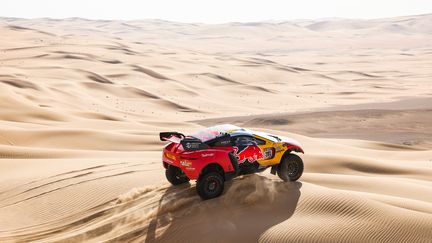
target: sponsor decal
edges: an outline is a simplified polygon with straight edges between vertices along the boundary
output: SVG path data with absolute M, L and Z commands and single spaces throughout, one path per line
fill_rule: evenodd
M 271 148 L 266 148 L 264 152 L 264 155 L 265 159 L 271 159 L 273 156 L 273 149 Z
M 186 161 L 182 160 L 181 162 L 180 160 L 180 164 L 183 166 L 187 167 L 192 165 L 192 162 L 188 161 Z
M 277 146 L 275 147 L 276 153 L 281 152 L 284 150 L 282 146 L 278 145 L 280 146 Z
M 204 157 L 209 157 L 214 156 L 214 153 L 202 153 L 201 156 Z
M 219 143 L 222 145 L 228 145 L 232 142 L 229 140 L 224 140 Z
M 239 164 L 247 161 L 251 163 L 252 163 L 257 160 L 263 158 L 263 154 L 261 150 L 258 146 L 254 145 L 249 145 L 245 146 L 235 146 L 233 147 L 234 151 L 234 155 L 237 159 Z
M 186 148 L 189 149 L 199 149 L 200 143 L 197 143 L 189 142 L 187 143 L 186 144 Z

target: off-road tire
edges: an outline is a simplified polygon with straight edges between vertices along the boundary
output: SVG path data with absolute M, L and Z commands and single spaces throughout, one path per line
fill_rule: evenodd
M 183 172 L 180 168 L 173 166 L 169 165 L 165 172 L 166 177 L 169 182 L 173 185 L 179 185 L 185 183 L 189 181 L 189 179 Z
M 298 156 L 294 154 L 288 154 L 284 155 L 277 169 L 277 173 L 280 178 L 284 181 L 295 181 L 299 179 L 302 175 L 303 174 L 304 166 L 302 159 Z
M 204 200 L 215 198 L 219 196 L 223 193 L 224 189 L 224 178 L 219 172 L 213 171 L 205 174 L 201 175 L 197 181 L 196 188 L 198 195 Z

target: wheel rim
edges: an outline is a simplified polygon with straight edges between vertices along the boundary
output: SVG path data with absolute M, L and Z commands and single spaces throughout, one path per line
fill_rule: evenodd
M 216 182 L 211 182 L 210 184 L 209 182 L 208 188 L 210 191 L 214 191 L 216 187 Z
M 297 174 L 299 170 L 299 166 L 297 162 L 295 161 L 290 161 L 288 164 L 287 172 L 290 177 L 296 176 L 296 174 Z
M 217 192 L 219 185 L 219 181 L 214 178 L 208 178 L 206 185 L 206 190 L 209 194 L 213 194 L 213 193 Z

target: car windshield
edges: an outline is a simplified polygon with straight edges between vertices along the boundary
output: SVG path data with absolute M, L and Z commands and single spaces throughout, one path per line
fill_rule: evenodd
M 276 141 L 280 141 L 282 140 L 278 137 L 274 135 L 268 135 L 270 136 L 276 139 L 278 140 Z
M 214 139 L 223 135 L 230 131 L 235 130 L 242 129 L 238 127 L 233 125 L 226 124 L 224 125 L 220 125 L 207 128 L 200 130 L 193 134 L 191 136 L 200 140 L 204 142 Z
M 271 134 L 265 132 L 253 131 L 254 134 L 269 140 L 275 142 L 280 142 L 281 140 L 282 139 L 277 136 L 272 134 Z

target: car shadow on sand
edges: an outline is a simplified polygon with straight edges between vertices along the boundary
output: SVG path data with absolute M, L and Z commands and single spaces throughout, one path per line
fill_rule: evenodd
M 220 198 L 203 201 L 196 194 L 195 185 L 170 186 L 160 200 L 155 217 L 151 220 L 141 236 L 146 238 L 144 242 L 256 242 L 263 233 L 271 227 L 289 219 L 295 212 L 300 195 L 301 182 L 286 182 L 271 179 L 255 174 L 240 177 L 226 183 L 225 192 Z

